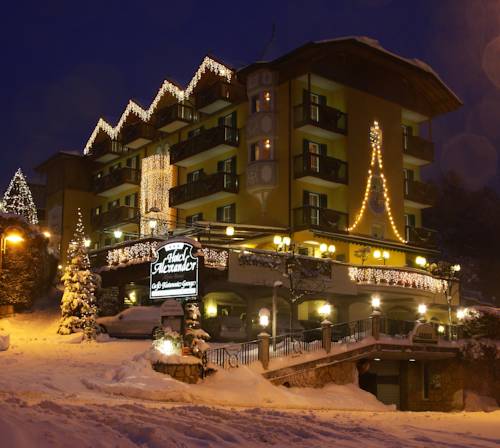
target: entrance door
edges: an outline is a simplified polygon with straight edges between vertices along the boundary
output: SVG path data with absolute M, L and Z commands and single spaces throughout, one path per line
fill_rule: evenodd
M 376 392 L 377 399 L 386 404 L 395 404 L 398 409 L 400 409 L 400 365 L 399 361 L 382 361 L 377 362 L 372 360 L 370 372 L 375 373 L 377 377 L 376 384 L 377 382 L 377 394 Z

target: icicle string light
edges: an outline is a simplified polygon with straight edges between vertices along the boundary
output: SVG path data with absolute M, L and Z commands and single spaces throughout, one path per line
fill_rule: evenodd
M 24 175 L 20 169 L 18 169 L 11 180 L 2 200 L 2 209 L 7 213 L 23 216 L 30 224 L 38 224 L 38 220 L 36 208 L 31 192 Z
M 145 122 L 149 121 L 155 111 L 157 106 L 164 95 L 169 94 L 173 96 L 180 102 L 184 101 L 190 97 L 203 74 L 208 70 L 225 79 L 229 83 L 233 75 L 233 71 L 227 67 L 207 56 L 206 56 L 185 90 L 181 89 L 170 81 L 165 80 L 159 90 L 148 109 L 144 109 L 134 101 L 130 100 L 120 119 L 115 127 L 111 126 L 108 122 L 100 118 L 95 128 L 85 146 L 84 150 L 84 154 L 88 154 L 95 139 L 101 130 L 108 134 L 111 139 L 116 140 L 123 125 L 130 114 L 132 113 Z
M 407 243 L 407 241 L 402 237 L 397 228 L 391 211 L 389 191 L 384 173 L 383 172 L 383 161 L 381 149 L 382 143 L 382 132 L 377 121 L 374 121 L 374 125 L 370 127 L 370 142 L 372 149 L 370 165 L 368 172 L 366 187 L 361 207 L 352 225 L 347 229 L 350 232 L 356 229 L 361 220 L 364 215 L 369 198 L 373 179 L 374 171 L 377 170 L 382 181 L 384 202 L 387 215 L 393 232 L 398 240 L 403 243 Z
M 175 219 L 175 210 L 169 207 L 169 189 L 176 185 L 173 184 L 175 178 L 174 173 L 175 167 L 170 164 L 169 158 L 169 154 L 156 154 L 142 159 L 141 175 L 140 200 L 141 227 L 140 231 L 142 235 L 151 234 L 164 234 L 168 229 L 168 223 Z M 150 226 L 151 220 L 155 222 L 154 228 Z
M 349 267 L 348 271 L 351 281 L 361 284 L 368 284 L 397 286 L 425 290 L 435 293 L 441 293 L 447 290 L 448 284 L 446 280 L 439 279 L 427 274 L 403 270 L 368 267 Z

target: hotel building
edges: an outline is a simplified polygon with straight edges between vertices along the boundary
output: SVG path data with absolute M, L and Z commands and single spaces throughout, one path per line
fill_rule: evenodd
M 318 320 L 318 307 L 327 300 L 334 306 L 333 321 L 346 321 L 364 318 L 371 312 L 370 299 L 375 293 L 382 298 L 382 311 L 393 318 L 414 320 L 418 304 L 427 303 L 429 318 L 447 320 L 447 294 L 458 305 L 458 285 L 433 276 L 421 266 L 425 260 L 439 260 L 435 233 L 422 224 L 422 211 L 434 204 L 435 190 L 421 179 L 421 169 L 433 162 L 432 119 L 460 108 L 461 102 L 426 63 L 389 52 L 371 39 L 351 37 L 308 43 L 272 61 L 259 61 L 237 70 L 207 55 L 186 87 L 165 79 L 149 106 L 130 101 L 117 123 L 100 119 L 81 153 L 59 152 L 37 167 L 47 178 L 46 218 L 63 258 L 74 227 L 77 206 L 83 209 L 93 264 L 102 277 L 104 295 L 127 305 L 149 303 L 149 262 L 156 243 L 171 235 L 197 238 L 206 250 L 203 280 L 205 316 L 226 318 L 238 332 L 239 320 L 246 329 L 259 308 L 269 306 L 275 280 L 289 280 L 279 268 L 266 266 L 265 257 L 292 257 L 312 272 L 302 294 L 292 297 L 288 287 L 279 289 L 279 310 L 284 316 L 291 311 L 298 321 Z M 322 271 L 321 283 L 313 273 Z

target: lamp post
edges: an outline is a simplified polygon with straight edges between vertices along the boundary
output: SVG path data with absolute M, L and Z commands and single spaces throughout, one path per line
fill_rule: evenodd
M 22 230 L 18 228 L 13 226 L 8 227 L 0 230 L 1 234 L 0 235 L 0 272 L 3 268 L 3 259 L 6 253 L 7 243 L 14 244 L 18 244 L 23 242 L 24 238 L 22 235 Z
M 453 280 L 457 278 L 458 272 L 460 272 L 461 268 L 460 264 L 456 264 L 449 267 L 448 276 L 448 282 L 446 294 L 446 299 L 448 307 L 448 314 L 449 332 L 449 336 L 451 339 L 452 327 L 451 329 L 452 323 L 452 303 L 453 295 L 452 297 Z

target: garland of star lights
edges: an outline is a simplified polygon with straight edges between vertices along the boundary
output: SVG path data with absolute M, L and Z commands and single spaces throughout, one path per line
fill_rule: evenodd
M 85 146 L 84 150 L 84 154 L 88 154 L 95 139 L 101 130 L 105 132 L 113 140 L 117 139 L 123 125 L 131 113 L 132 113 L 145 122 L 150 120 L 157 106 L 164 95 L 168 93 L 173 96 L 180 102 L 186 100 L 190 97 L 203 74 L 208 70 L 225 79 L 229 83 L 233 75 L 233 71 L 224 65 L 207 56 L 206 56 L 188 85 L 186 89 L 182 89 L 168 80 L 165 80 L 159 90 L 148 109 L 144 109 L 134 101 L 130 100 L 120 119 L 115 127 L 111 126 L 108 122 L 100 118 L 95 128 Z
M 374 125 L 370 127 L 370 141 L 372 149 L 371 159 L 365 191 L 361 207 L 352 225 L 346 229 L 350 232 L 356 229 L 363 216 L 369 199 L 373 176 L 376 170 L 382 179 L 385 207 L 391 227 L 397 239 L 401 242 L 406 244 L 407 240 L 403 238 L 396 227 L 390 206 L 390 200 L 389 193 L 385 176 L 383 172 L 383 165 L 381 148 L 382 144 L 382 132 L 377 121 L 374 121 Z
M 373 284 L 377 285 L 382 284 L 425 290 L 435 293 L 441 293 L 447 290 L 448 284 L 446 280 L 435 278 L 433 276 L 420 273 L 402 270 L 377 268 L 373 267 L 348 267 L 348 273 L 351 281 L 361 284 Z
M 22 216 L 31 224 L 38 224 L 37 212 L 30 189 L 26 181 L 26 179 L 20 167 L 13 176 L 7 189 L 4 194 L 1 207 L 4 212 Z
M 168 223 L 172 221 L 175 217 L 175 210 L 169 207 L 169 189 L 173 187 L 175 167 L 170 164 L 168 152 L 167 154 L 156 154 L 142 159 L 141 165 L 140 203 L 141 227 L 140 231 L 142 235 L 146 235 L 165 234 L 168 230 Z

